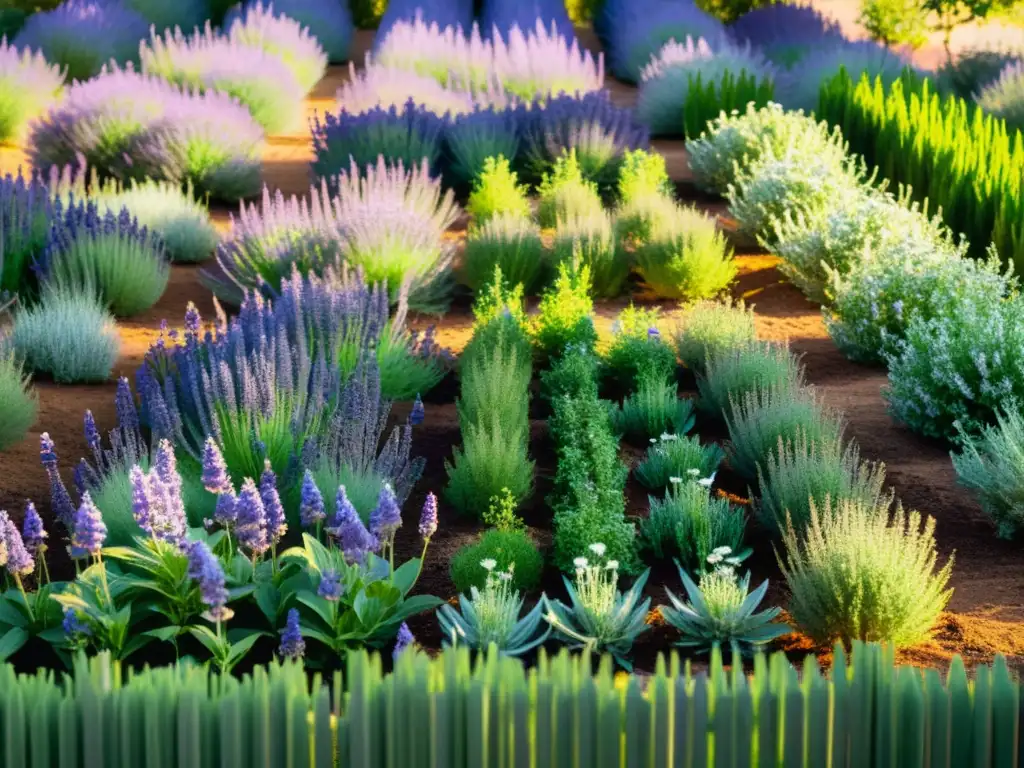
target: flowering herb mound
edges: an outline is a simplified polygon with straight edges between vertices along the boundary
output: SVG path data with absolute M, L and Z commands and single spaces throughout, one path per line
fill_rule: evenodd
M 296 21 L 303 27 L 307 28 L 326 54 L 330 63 L 337 64 L 350 60 L 355 34 L 355 29 L 349 3 L 335 0 L 274 0 L 272 6 L 274 11 Z M 247 7 L 252 7 L 251 1 Z
M 162 36 L 154 34 L 140 50 L 140 57 L 144 73 L 162 78 L 179 86 L 200 91 L 217 91 L 235 98 L 245 106 L 259 125 L 268 133 L 283 133 L 297 128 L 302 114 L 303 87 L 295 73 L 282 58 L 254 45 L 244 43 L 235 37 L 216 35 L 208 23 L 205 29 L 187 36 L 179 30 L 165 32 Z
M 364 69 L 358 73 L 353 62 L 349 67 L 349 77 L 336 93 L 337 104 L 340 109 L 355 115 L 378 108 L 402 107 L 411 99 L 416 105 L 440 117 L 447 115 L 452 116 L 472 111 L 476 103 L 471 92 L 461 88 L 449 88 L 427 75 L 423 75 L 413 71 L 382 66 L 372 61 L 368 55 Z
M 30 121 L 42 114 L 57 99 L 63 88 L 63 73 L 59 65 L 48 63 L 42 53 L 28 48 L 19 48 L 8 44 L 5 38 L 0 41 L 0 143 L 19 141 L 23 136 Z
M 181 89 L 161 79 L 137 73 L 130 69 L 110 69 L 91 81 L 71 85 L 62 100 L 31 126 L 26 149 L 30 164 L 40 172 L 80 165 L 82 160 L 102 178 L 166 180 L 181 184 L 191 182 L 196 193 L 222 200 L 234 200 L 254 194 L 259 189 L 264 133 L 245 107 L 226 94 L 210 91 L 202 94 Z
M 986 86 L 977 94 L 976 101 L 982 109 L 1006 121 L 1007 128 L 1024 131 L 1024 61 L 1017 60 L 1006 65 L 996 80 Z
M 163 243 L 159 236 L 140 226 L 127 209 L 123 207 L 117 215 L 110 211 L 101 214 L 97 205 L 90 202 L 77 202 L 72 198 L 66 207 L 59 199 L 55 202 L 50 231 L 44 251 L 34 266 L 43 284 L 62 286 L 85 293 L 93 292 L 116 316 L 129 317 L 152 307 L 163 294 L 169 278 L 169 265 Z
M 813 48 L 839 45 L 845 42 L 839 25 L 821 14 L 811 6 L 782 3 L 775 3 L 750 10 L 726 28 L 729 36 L 737 42 L 751 45 L 761 50 L 773 63 L 785 67 L 793 67 Z
M 16 47 L 41 51 L 46 60 L 64 69 L 68 80 L 85 80 L 97 74 L 112 60 L 122 64 L 137 60 L 139 41 L 145 38 L 148 28 L 147 20 L 130 8 L 114 0 L 66 0 L 52 10 L 39 12 L 30 16 L 14 41 Z
M 0 308 L 5 304 L 5 297 L 31 291 L 34 287 L 32 263 L 45 247 L 52 208 L 50 202 L 50 192 L 46 184 L 36 176 L 27 178 L 20 174 L 16 177 L 8 174 L 0 179 Z
M 375 55 L 379 54 L 384 41 L 388 40 L 397 30 L 414 22 L 419 25 L 442 29 L 469 29 L 473 22 L 474 8 L 473 0 L 389 0 L 379 23 L 375 37 Z

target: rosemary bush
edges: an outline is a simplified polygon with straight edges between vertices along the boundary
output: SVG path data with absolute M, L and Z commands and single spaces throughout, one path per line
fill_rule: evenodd
M 1018 411 L 1012 407 L 996 414 L 996 424 L 986 427 L 978 436 L 961 433 L 959 452 L 951 452 L 952 462 L 960 484 L 973 491 L 987 515 L 992 519 L 1001 538 L 1011 539 L 1024 525 L 1024 419 Z
M 740 346 L 726 348 L 707 356 L 703 372 L 697 379 L 699 393 L 698 406 L 704 411 L 712 415 L 725 417 L 729 415 L 733 403 L 741 400 L 747 393 L 760 389 L 773 389 L 781 396 L 794 392 L 804 384 L 804 369 L 798 358 L 789 352 L 788 345 L 754 341 Z

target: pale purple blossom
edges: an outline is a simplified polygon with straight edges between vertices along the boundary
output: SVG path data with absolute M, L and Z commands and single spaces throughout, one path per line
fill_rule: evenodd
M 33 503 L 28 501 L 25 508 L 22 530 L 22 537 L 25 545 L 34 556 L 38 557 L 45 551 L 48 534 L 44 527 L 43 522 Z
M 258 488 L 252 478 L 246 478 L 239 493 L 236 505 L 237 514 L 236 533 L 240 545 L 251 552 L 255 556 L 262 555 L 270 546 L 267 529 L 268 525 L 266 510 Z
M 278 651 L 283 658 L 298 659 L 305 655 L 305 643 L 301 633 L 299 610 L 292 608 L 288 611 L 285 628 L 280 632 L 281 641 Z
M 276 546 L 287 530 L 287 525 L 283 508 L 277 487 L 277 478 L 271 467 L 269 460 L 265 460 L 265 467 L 260 482 L 260 494 L 266 514 L 267 534 L 271 546 Z
M 389 483 L 383 483 L 379 494 L 377 504 L 370 516 L 370 532 L 381 542 L 391 541 L 402 523 L 401 516 L 401 511 L 394 493 Z
M 321 597 L 329 601 L 334 602 L 338 601 L 342 594 L 341 576 L 337 571 L 332 569 L 322 573 L 317 593 Z
M 0 510 L 0 533 L 6 552 L 6 569 L 13 577 L 18 577 L 32 573 L 35 569 L 35 563 L 33 557 L 26 548 L 21 535 L 17 527 L 5 511 Z
M 202 460 L 202 482 L 207 491 L 214 494 L 222 494 L 233 488 L 225 460 L 216 442 L 212 437 L 208 437 L 204 444 Z
M 429 541 L 437 530 L 438 526 L 438 503 L 437 498 L 434 493 L 428 492 L 422 509 L 419 527 L 419 532 L 422 538 Z
M 416 641 L 406 622 L 402 622 L 397 635 L 392 657 L 395 662 L 405 652 L 414 646 Z
M 73 551 L 77 551 L 90 555 L 98 555 L 104 544 L 107 534 L 107 529 L 100 511 L 94 504 L 88 491 L 82 494 L 81 502 L 74 517 L 71 541 Z
M 313 528 L 326 518 L 324 500 L 311 471 L 306 469 L 301 490 L 301 498 L 299 511 L 301 525 L 305 528 Z
M 198 582 L 202 602 L 207 606 L 210 618 L 215 621 L 221 621 L 230 618 L 232 612 L 226 606 L 230 596 L 227 589 L 224 571 L 216 557 L 204 541 L 193 541 L 188 548 L 188 577 Z

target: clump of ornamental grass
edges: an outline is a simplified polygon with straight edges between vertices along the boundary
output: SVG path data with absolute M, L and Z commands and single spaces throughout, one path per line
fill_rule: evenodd
M 148 24 L 152 26 L 158 31 L 177 27 L 188 30 L 202 25 L 206 19 L 211 16 L 210 3 L 206 0 L 125 0 L 126 5 L 134 10 L 144 18 Z
M 478 541 L 457 551 L 451 560 L 450 575 L 458 593 L 466 593 L 475 588 L 480 589 L 486 586 L 486 572 L 479 566 L 483 560 L 494 560 L 496 569 L 512 573 L 511 586 L 520 592 L 532 592 L 539 586 L 543 567 L 543 555 L 525 530 L 492 528 L 484 532 Z
M 636 391 L 625 398 L 619 408 L 611 413 L 613 430 L 631 442 L 644 443 L 662 434 L 684 435 L 692 428 L 695 420 L 693 400 L 679 398 L 676 383 L 649 372 L 643 372 L 640 377 Z
M 290 69 L 304 94 L 309 93 L 326 72 L 328 57 L 318 40 L 307 27 L 272 4 L 264 6 L 261 0 L 248 3 L 233 19 L 225 19 L 224 26 L 228 39 L 246 46 L 257 48 L 281 59 Z
M 467 212 L 471 214 L 477 224 L 482 224 L 498 214 L 529 219 L 531 212 L 528 196 L 528 186 L 519 184 L 518 176 L 511 168 L 508 160 L 503 155 L 486 159 L 481 174 L 474 180 L 473 188 L 466 205 Z
M 139 41 L 146 36 L 148 25 L 143 17 L 129 7 L 114 0 L 65 0 L 54 9 L 31 14 L 12 43 L 18 48 L 39 51 L 45 59 L 65 72 L 68 80 L 84 81 L 98 74 L 105 65 L 112 61 L 122 64 L 137 60 Z
M 542 227 L 555 227 L 560 219 L 596 216 L 604 213 L 603 204 L 596 183 L 585 178 L 574 149 L 556 159 L 550 173 L 545 173 L 538 188 L 538 219 Z
M 760 107 L 771 99 L 774 69 L 765 59 L 762 53 L 748 45 L 738 46 L 723 40 L 710 43 L 703 39 L 687 38 L 684 43 L 671 40 L 654 56 L 641 73 L 637 105 L 638 117 L 650 128 L 652 135 L 697 137 L 704 130 L 708 122 L 723 112 L 728 113 L 752 103 Z
M 558 158 L 574 149 L 583 177 L 595 183 L 605 196 L 614 190 L 623 156 L 629 150 L 649 148 L 649 138 L 646 128 L 636 120 L 633 110 L 614 106 L 607 91 L 600 91 L 579 96 L 560 96 L 549 99 L 543 109 L 532 109 L 524 113 L 522 159 L 524 171 L 531 182 L 537 181 L 550 172 Z
M 590 270 L 592 294 L 595 298 L 613 298 L 621 293 L 629 273 L 629 264 L 623 252 L 618 249 L 611 215 L 601 210 L 588 214 L 571 215 L 557 220 L 552 252 L 552 259 L 555 264 L 581 264 Z
M 315 175 L 326 180 L 332 189 L 336 175 L 344 172 L 353 164 L 360 168 L 375 165 L 382 156 L 392 164 L 401 162 L 407 167 L 417 166 L 425 160 L 432 165 L 436 164 L 441 152 L 443 121 L 430 111 L 410 100 L 400 105 L 374 107 L 364 112 L 354 113 L 343 108 L 336 114 L 326 112 L 321 123 L 319 114 L 313 115 L 312 130 L 315 157 L 312 166 Z
M 435 341 L 433 327 L 427 328 L 425 332 L 407 330 L 398 310 L 390 322 L 379 331 L 379 336 L 375 341 L 375 355 L 380 372 L 381 396 L 394 401 L 410 401 L 431 391 L 444 377 L 451 367 L 451 357 L 448 350 L 440 348 Z M 346 334 L 340 334 L 335 354 L 342 376 L 348 376 L 354 372 L 367 339 L 365 329 L 355 324 Z M 331 281 L 331 271 L 326 278 Z
M 679 206 L 671 195 L 659 194 L 643 194 L 622 202 L 615 210 L 614 217 L 615 232 L 621 248 L 633 253 L 651 240 L 655 232 L 664 231 L 669 228 L 671 223 L 678 215 Z
M 626 204 L 648 196 L 670 196 L 674 188 L 668 175 L 664 156 L 659 153 L 641 149 L 625 151 L 619 170 L 617 185 L 617 198 L 620 204 Z
M 545 253 L 539 227 L 529 218 L 512 213 L 498 213 L 482 224 L 472 227 L 467 236 L 463 259 L 463 280 L 472 290 L 478 290 L 490 282 L 496 266 L 500 268 L 502 273 L 511 283 L 521 285 L 526 293 L 534 293 L 545 274 L 546 266 Z
M 824 121 L 820 122 L 800 111 L 786 111 L 780 104 L 772 103 L 760 108 L 753 104 L 748 105 L 745 111 L 737 114 L 723 114 L 709 124 L 707 130 L 698 138 L 687 142 L 690 168 L 698 185 L 707 191 L 722 194 L 752 167 L 768 159 L 783 157 L 796 153 L 806 163 L 812 160 L 828 165 L 840 165 L 847 157 L 847 147 L 838 128 L 831 129 Z
M 659 307 L 639 308 L 631 304 L 621 312 L 613 325 L 613 337 L 602 358 L 603 373 L 622 389 L 631 391 L 635 389 L 643 375 L 652 375 L 666 380 L 675 378 L 676 360 L 674 350 L 663 341 L 658 326 Z
M 802 632 L 823 646 L 839 640 L 848 646 L 854 640 L 888 643 L 899 649 L 928 640 L 953 591 L 947 587 L 953 564 L 952 557 L 940 568 L 934 538 L 935 521 L 913 510 L 907 514 L 899 504 L 891 517 L 887 509 L 874 509 L 857 500 L 845 499 L 812 506 L 807 531 L 788 527 L 784 540 L 785 554 L 778 559 L 791 594 L 789 613 Z
M 812 388 L 787 389 L 781 391 L 771 388 L 748 391 L 737 399 L 732 400 L 725 419 L 729 433 L 729 457 L 730 467 L 748 481 L 756 480 L 759 470 L 771 454 L 776 451 L 780 440 L 785 440 L 798 433 L 814 444 L 830 444 L 842 438 L 843 424 L 838 413 L 822 404 Z
M 519 107 L 502 108 L 477 106 L 470 112 L 454 116 L 444 130 L 445 157 L 444 172 L 451 185 L 460 188 L 467 188 L 482 174 L 489 159 L 500 157 L 515 159 L 518 153 L 520 144 L 519 132 L 523 117 L 523 109 Z
M 63 89 L 63 73 L 58 65 L 48 63 L 42 53 L 28 48 L 20 49 L 10 44 L 3 37 L 0 41 L 0 143 L 10 143 L 20 141 L 24 136 L 27 127 L 32 120 L 43 114 L 58 97 Z
M 45 248 L 35 266 L 43 283 L 63 286 L 69 291 L 90 291 L 118 317 L 130 317 L 152 307 L 164 293 L 169 279 L 170 267 L 162 240 L 136 221 L 125 207 L 116 214 L 110 211 L 100 214 L 97 204 L 89 202 L 76 202 L 72 199 L 66 208 L 60 200 L 55 202 L 50 231 Z
M 355 29 L 349 3 L 320 0 L 273 0 L 273 10 L 293 20 L 309 30 L 328 57 L 328 62 L 335 65 L 350 60 L 355 34 Z
M 964 312 L 967 306 L 996 304 L 1014 290 L 1016 282 L 1004 269 L 993 249 L 986 261 L 967 258 L 965 245 L 955 246 L 947 242 L 900 239 L 862 261 L 844 276 L 834 275 L 829 289 L 834 299 L 823 314 L 828 332 L 845 357 L 864 362 L 881 362 L 901 352 L 908 325 L 916 319 L 926 322 Z
M 157 76 L 182 87 L 200 91 L 218 91 L 236 99 L 248 109 L 258 124 L 269 134 L 283 133 L 296 128 L 302 114 L 303 88 L 292 70 L 280 57 L 255 46 L 244 44 L 236 39 L 215 34 L 208 23 L 205 29 L 186 36 L 180 29 L 151 35 L 150 40 L 139 49 L 144 74 Z
M 61 101 L 31 125 L 25 151 L 33 168 L 42 173 L 83 163 L 103 178 L 164 180 L 182 185 L 191 183 L 197 195 L 231 202 L 259 192 L 264 134 L 247 109 L 227 94 L 211 91 L 201 94 L 181 89 L 161 79 L 114 68 L 89 81 L 70 85 Z
M 986 427 L 977 435 L 960 432 L 959 451 L 951 452 L 953 467 L 957 475 L 959 484 L 969 489 L 976 495 L 982 508 L 995 524 L 999 538 L 1011 539 L 1024 525 L 1024 447 L 1024 420 L 1015 408 L 1011 407 L 996 413 L 996 423 Z
M 408 285 L 409 305 L 422 311 L 435 311 L 447 307 L 451 286 L 451 249 L 443 239 L 444 233 L 459 215 L 459 209 L 450 190 L 442 194 L 441 180 L 432 176 L 426 162 L 406 169 L 401 162 L 391 166 L 381 156 L 376 165 L 360 169 L 353 164 L 348 172 L 337 176 L 337 193 L 333 206 L 342 236 L 342 254 L 349 266 L 362 268 L 369 283 L 385 281 L 394 303 L 403 285 Z
M 749 554 L 749 550 L 742 551 L 746 522 L 744 510 L 731 504 L 727 499 L 711 494 L 709 487 L 714 478 L 713 474 L 706 477 L 688 471 L 681 477 L 673 477 L 664 498 L 649 497 L 649 515 L 640 522 L 638 532 L 645 548 L 658 560 L 676 558 L 689 570 L 699 572 L 709 569 L 708 556 L 725 546 L 741 560 Z
M 15 316 L 11 337 L 11 345 L 18 359 L 23 360 L 26 369 L 36 375 L 49 375 L 58 383 L 94 383 L 108 380 L 119 355 L 120 342 L 113 316 L 87 287 L 71 289 L 58 283 L 45 288 L 39 304 L 19 310 Z
M 852 441 L 845 444 L 841 436 L 830 440 L 812 441 L 804 431 L 780 439 L 775 448 L 758 468 L 759 495 L 755 508 L 762 525 L 771 531 L 784 531 L 790 524 L 799 531 L 809 523 L 812 502 L 822 507 L 829 498 L 835 502 L 848 499 L 863 503 L 867 509 L 887 510 L 891 506 L 893 494 L 884 490 L 885 478 L 885 464 L 861 461 L 858 446 Z
M 673 338 L 678 357 L 686 367 L 699 374 L 704 371 L 707 359 L 751 344 L 756 338 L 753 308 L 746 306 L 742 300 L 735 302 L 729 297 L 722 301 L 703 301 L 694 303 L 683 310 Z
M 714 297 L 723 291 L 733 280 L 737 272 L 731 249 L 723 233 L 718 230 L 715 220 L 693 207 L 681 206 L 664 223 L 652 230 L 648 239 L 636 249 L 634 256 L 637 271 L 650 291 L 658 297 L 695 301 Z
M 16 177 L 9 174 L 0 179 L 0 309 L 5 302 L 3 296 L 30 293 L 34 283 L 32 265 L 46 245 L 52 211 L 49 188 L 36 176 L 27 178 L 20 173 Z
M 538 312 L 531 323 L 532 335 L 535 346 L 544 358 L 556 357 L 572 344 L 592 350 L 598 339 L 593 320 L 593 303 L 590 294 L 590 274 L 588 266 L 581 266 L 577 269 L 563 262 L 558 266 L 558 274 L 552 286 L 542 295 Z
M 545 617 L 559 639 L 574 648 L 583 648 L 600 653 L 609 653 L 627 672 L 633 667 L 626 657 L 636 639 L 650 628 L 646 621 L 651 598 L 640 599 L 650 571 L 642 573 L 626 593 L 618 591 L 619 561 L 605 558 L 607 549 L 603 543 L 594 543 L 587 548 L 594 560 L 582 555 L 574 559 L 575 577 L 572 583 L 563 575 L 563 582 L 569 597 L 569 604 L 545 597 L 547 609 Z
M 760 389 L 774 389 L 780 397 L 792 393 L 804 384 L 804 369 L 798 357 L 789 352 L 788 345 L 754 341 L 743 345 L 709 352 L 705 360 L 704 369 L 697 380 L 699 394 L 698 407 L 710 415 L 726 417 L 730 414 L 732 403 L 739 401 L 748 393 Z
M 702 444 L 698 437 L 664 433 L 649 446 L 643 459 L 634 470 L 635 477 L 643 486 L 652 490 L 662 490 L 675 485 L 677 480 L 682 481 L 692 478 L 701 479 L 715 476 L 719 466 L 725 457 L 725 453 L 717 443 Z
M 419 107 L 439 118 L 455 116 L 473 111 L 477 103 L 471 91 L 460 88 L 450 88 L 442 85 L 432 78 L 409 71 L 379 65 L 371 60 L 368 54 L 365 67 L 357 72 L 354 63 L 349 64 L 349 76 L 336 93 L 336 104 L 343 111 L 356 115 L 379 108 L 388 109 L 392 107 L 400 109 L 411 100 Z
M 38 397 L 29 380 L 20 361 L 16 357 L 14 349 L 5 335 L 0 335 L 0 452 L 23 439 L 36 420 L 38 409 Z

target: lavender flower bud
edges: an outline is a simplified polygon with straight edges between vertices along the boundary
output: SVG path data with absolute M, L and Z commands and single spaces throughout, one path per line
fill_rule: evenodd
M 338 539 L 343 553 L 349 563 L 364 563 L 368 553 L 377 550 L 379 546 L 379 542 L 366 528 L 356 510 L 347 497 L 343 484 L 338 490 L 336 498 L 336 510 L 330 525 L 326 530 L 329 535 Z
M 74 639 L 78 636 L 91 636 L 92 632 L 88 625 L 84 623 L 80 620 L 76 611 L 69 607 L 64 609 L 64 615 L 62 623 L 62 627 L 65 634 L 69 639 Z
M 415 638 L 412 633 L 407 624 L 403 622 L 399 629 L 393 651 L 393 661 L 396 661 L 405 652 L 415 645 Z
M 198 582 L 202 601 L 208 608 L 209 617 L 215 621 L 227 620 L 233 613 L 225 607 L 229 598 L 224 571 L 219 562 L 204 541 L 194 541 L 188 547 L 188 577 Z
M 647 329 L 647 335 L 649 340 L 660 340 L 660 333 L 657 328 L 652 326 Z
M 438 505 L 437 498 L 432 492 L 428 492 L 427 496 L 422 509 L 419 527 L 419 533 L 425 540 L 429 541 L 436 531 L 438 527 Z
M 46 549 L 45 540 L 49 537 L 41 518 L 32 502 L 28 502 L 26 506 L 22 529 L 22 537 L 25 545 L 34 556 L 39 557 Z
M 84 430 L 86 441 L 90 448 L 96 449 L 100 443 L 100 436 L 91 410 L 86 410 L 84 417 Z
M 79 551 L 85 554 L 97 555 L 102 548 L 107 535 L 107 530 L 99 510 L 92 501 L 90 494 L 87 490 L 82 496 L 81 503 L 74 517 L 71 541 L 73 551 Z
M 263 554 L 269 547 L 267 531 L 267 514 L 259 490 L 252 478 L 246 478 L 243 484 L 236 503 L 237 516 L 236 533 L 240 545 L 256 556 Z
M 150 494 L 147 485 L 147 479 L 140 466 L 134 464 L 129 473 L 129 480 L 132 491 L 132 510 L 133 516 L 140 528 L 148 535 L 153 535 L 151 520 L 152 515 Z
M 277 488 L 276 475 L 271 468 L 269 460 L 265 460 L 265 468 L 260 481 L 260 494 L 266 514 L 267 528 L 267 535 L 271 545 L 276 545 L 287 530 L 285 515 Z
M 218 497 L 214 514 L 214 521 L 222 526 L 226 528 L 230 528 L 236 523 L 238 515 L 237 508 L 237 498 L 233 489 L 221 494 Z
M 283 658 L 298 659 L 305 654 L 305 644 L 301 632 L 299 621 L 299 611 L 293 607 L 287 614 L 286 626 L 281 632 L 281 642 L 278 652 Z
M 305 528 L 313 528 L 326 517 L 324 500 L 311 472 L 306 469 L 301 490 L 301 500 L 299 509 L 301 525 Z
M 193 302 L 189 302 L 187 306 L 184 318 L 184 328 L 187 339 L 189 335 L 197 336 L 200 329 L 201 321 L 200 313 Z
M 21 535 L 16 526 L 5 511 L 0 510 L 0 535 L 4 540 L 6 551 L 6 569 L 13 576 L 18 577 L 32 573 L 35 568 L 35 563 L 33 558 L 26 548 Z
M 389 483 L 384 483 L 379 494 L 378 502 L 370 517 L 370 532 L 381 541 L 386 541 L 391 539 L 402 523 L 401 512 L 392 488 Z
M 208 437 L 204 445 L 202 460 L 202 482 L 207 491 L 214 494 L 222 494 L 233 488 L 222 453 L 212 437 Z
M 341 577 L 337 571 L 332 569 L 322 573 L 317 592 L 319 596 L 332 602 L 340 599 L 342 592 Z
M 410 415 L 410 423 L 413 425 L 421 425 L 425 418 L 425 407 L 419 394 L 417 394 Z
M 58 461 L 54 443 L 47 432 L 40 434 L 40 459 L 50 481 L 51 506 L 54 513 L 65 526 L 70 528 L 75 515 L 75 508 L 59 473 L 57 465 Z

